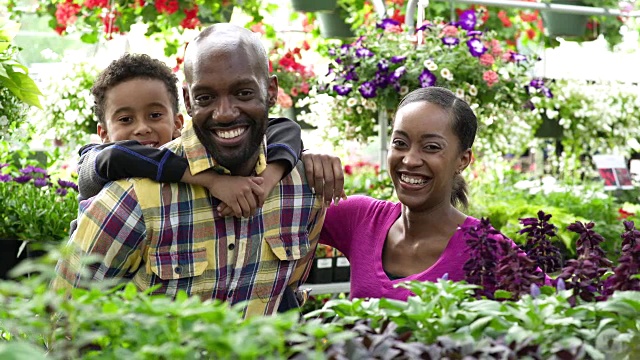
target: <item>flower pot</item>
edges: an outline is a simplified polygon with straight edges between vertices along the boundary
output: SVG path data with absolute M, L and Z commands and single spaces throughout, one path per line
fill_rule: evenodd
M 331 11 L 337 7 L 337 0 L 291 0 L 291 3 L 294 10 L 300 12 L 310 12 Z
M 320 12 L 316 13 L 319 22 L 321 35 L 325 38 L 347 38 L 355 36 L 349 24 L 346 23 L 343 11 L 335 9 L 327 12 Z
M 8 273 L 12 269 L 20 262 L 27 257 L 27 252 L 25 251 L 22 252 L 18 258 L 18 254 L 20 247 L 24 242 L 22 240 L 10 239 L 0 239 L 0 279 L 4 280 L 9 279 Z
M 234 9 L 234 5 L 220 5 L 215 13 L 208 5 L 200 5 L 198 13 L 198 18 L 203 26 L 207 26 L 212 24 L 225 22 L 229 22 L 231 18 Z
M 575 37 L 584 36 L 589 17 L 588 15 L 580 15 L 548 11 L 542 11 L 542 17 L 549 36 L 556 37 Z M 551 4 L 561 4 L 583 6 L 587 6 L 580 0 L 552 0 Z
M 554 138 L 558 139 L 563 137 L 563 133 L 564 131 L 563 127 L 559 124 L 557 119 L 551 119 L 543 112 L 541 116 L 543 120 L 540 126 L 536 130 L 535 137 L 540 138 Z
M 350 279 L 350 264 L 347 258 L 343 256 L 338 257 L 333 257 L 333 282 L 348 282 Z
M 331 283 L 333 279 L 333 258 L 314 258 L 312 266 L 306 283 L 316 284 Z

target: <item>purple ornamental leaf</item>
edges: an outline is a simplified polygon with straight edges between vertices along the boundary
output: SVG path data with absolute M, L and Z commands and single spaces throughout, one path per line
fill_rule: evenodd
M 369 81 L 365 81 L 367 82 L 362 83 L 358 89 L 360 93 L 363 97 L 367 99 L 376 97 L 377 95 L 376 90 L 376 86 L 371 82 Z
M 472 56 L 477 57 L 479 57 L 487 51 L 487 49 L 481 40 L 476 38 L 472 38 L 474 39 L 471 39 L 466 42 L 470 52 Z
M 427 69 L 423 69 L 422 73 L 420 74 L 419 79 L 422 88 L 428 87 L 435 86 L 437 80 L 436 76 Z
M 477 20 L 475 12 L 472 8 L 461 13 L 459 17 L 458 25 L 463 29 L 468 31 L 476 29 L 475 28 Z

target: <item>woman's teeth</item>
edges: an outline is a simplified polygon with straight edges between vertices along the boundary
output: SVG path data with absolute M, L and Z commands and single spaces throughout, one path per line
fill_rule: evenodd
M 400 176 L 401 181 L 412 184 L 423 184 L 427 182 L 427 180 L 423 178 L 419 177 L 414 177 L 403 174 L 401 174 L 401 178 Z
M 246 130 L 246 128 L 236 128 L 238 129 L 228 130 L 216 130 L 216 135 L 220 137 L 225 139 L 229 139 L 237 137 L 244 133 Z

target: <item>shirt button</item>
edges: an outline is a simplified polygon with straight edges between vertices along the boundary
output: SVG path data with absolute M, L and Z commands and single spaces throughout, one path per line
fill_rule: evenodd
M 233 294 L 233 290 L 229 290 L 231 291 L 228 291 L 227 298 L 232 298 Z
M 236 244 L 232 243 L 228 245 L 228 249 L 230 250 L 234 250 L 235 246 L 235 245 Z
M 180 266 L 176 266 L 174 270 L 176 274 L 180 274 L 182 272 L 182 268 Z
M 292 253 L 290 249 L 286 249 L 286 254 L 287 256 L 291 256 Z

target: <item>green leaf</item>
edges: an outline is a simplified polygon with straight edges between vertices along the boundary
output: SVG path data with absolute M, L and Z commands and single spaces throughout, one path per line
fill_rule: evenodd
M 511 299 L 512 297 L 513 296 L 511 292 L 503 290 L 496 290 L 494 294 L 494 297 L 497 299 Z
M 0 358 L 6 360 L 34 360 L 41 359 L 45 360 L 46 358 L 45 354 L 39 349 L 33 345 L 21 342 L 12 342 L 10 343 L 4 343 L 0 344 Z
M 80 38 L 82 42 L 90 44 L 93 44 L 98 42 L 98 33 L 94 32 L 90 32 L 92 33 L 86 33 L 82 34 Z

